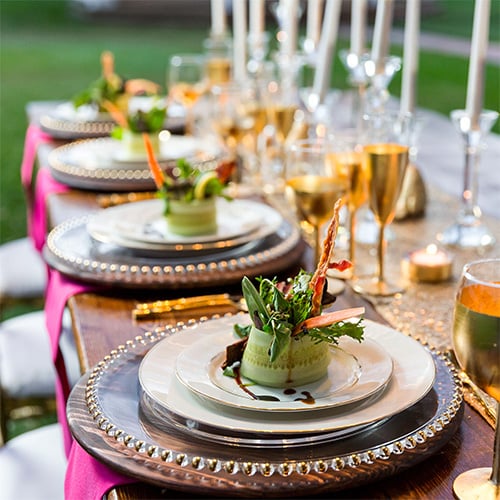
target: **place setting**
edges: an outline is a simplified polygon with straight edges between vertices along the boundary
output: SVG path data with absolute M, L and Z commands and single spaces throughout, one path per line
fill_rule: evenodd
M 79 382 L 69 398 L 70 427 L 78 428 L 79 444 L 105 463 L 122 471 L 163 486 L 172 485 L 172 477 L 182 480 L 195 473 L 207 492 L 233 488 L 236 483 L 240 491 L 268 493 L 299 487 L 306 493 L 338 490 L 363 484 L 375 475 L 380 478 L 420 461 L 436 451 L 452 436 L 460 420 L 463 403 L 455 368 L 442 354 L 392 328 L 363 318 L 364 308 L 338 309 L 329 307 L 322 313 L 313 312 L 324 295 L 315 285 L 326 279 L 325 266 L 318 265 L 314 273 L 301 272 L 288 282 L 288 291 L 275 279 L 262 279 L 254 286 L 246 276 L 240 281 L 248 312 L 160 326 L 116 349 Z M 323 486 L 305 478 L 314 475 Z M 274 317 L 291 323 L 275 323 Z M 333 247 L 325 246 L 324 252 L 333 252 Z M 303 307 L 304 313 L 293 319 Z M 288 335 L 288 343 L 279 336 Z
M 276 272 L 290 266 L 301 257 L 304 248 L 298 229 L 274 208 L 261 201 L 231 197 L 221 190 L 228 188 L 232 164 L 219 164 L 215 169 L 204 171 L 185 159 L 180 161 L 176 178 L 170 176 L 174 170 L 164 169 L 150 150 L 153 169 L 148 171 L 152 178 L 160 179 L 156 198 L 117 205 L 80 217 L 73 218 L 57 226 L 49 233 L 43 253 L 49 265 L 73 278 L 106 285 L 146 288 L 191 286 L 197 287 L 215 283 L 233 283 L 241 279 L 244 274 L 256 275 L 271 271 Z M 170 186 L 170 195 L 162 200 L 164 181 Z
M 68 140 L 84 139 L 110 136 L 116 125 L 116 121 L 108 105 L 108 103 L 125 111 L 129 105 L 135 106 L 135 102 L 160 95 L 161 86 L 150 80 L 142 78 L 127 78 L 116 72 L 114 54 L 107 50 L 102 52 L 100 58 L 101 74 L 68 100 L 52 102 L 37 119 L 41 129 L 55 139 Z M 184 126 L 184 118 L 171 114 L 166 117 L 165 126 L 171 130 L 179 132 Z

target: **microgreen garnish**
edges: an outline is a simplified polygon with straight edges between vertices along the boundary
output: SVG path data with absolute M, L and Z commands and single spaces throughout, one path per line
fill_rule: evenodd
M 313 275 L 302 270 L 294 277 L 289 279 L 284 287 L 279 287 L 277 279 L 257 278 L 258 290 L 247 276 L 242 279 L 242 290 L 247 306 L 251 321 L 256 328 L 273 336 L 268 356 L 271 362 L 275 361 L 286 349 L 294 336 L 308 335 L 320 342 L 338 343 L 338 338 L 344 335 L 349 336 L 359 341 L 363 338 L 363 327 L 360 320 L 354 323 L 342 321 L 335 322 L 335 313 L 332 314 L 332 322 L 328 324 L 318 324 L 318 321 L 310 322 L 312 326 L 308 327 L 308 322 L 311 318 L 313 289 L 309 285 Z M 235 325 L 235 332 L 240 336 L 249 336 L 251 326 Z

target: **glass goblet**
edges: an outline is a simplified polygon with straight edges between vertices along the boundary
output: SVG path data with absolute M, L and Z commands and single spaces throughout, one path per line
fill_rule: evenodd
M 311 240 L 314 253 L 314 265 L 317 266 L 321 255 L 321 231 L 323 227 L 333 216 L 335 203 L 347 193 L 347 180 L 333 174 L 327 162 L 327 141 L 319 139 L 313 140 L 306 139 L 298 141 L 291 145 L 287 151 L 285 164 L 286 196 L 295 212 L 301 226 L 309 228 L 312 236 Z
M 478 386 L 497 401 L 497 416 L 493 455 L 493 467 L 474 469 L 465 472 L 458 476 L 454 483 L 454 492 L 459 499 L 473 498 L 496 499 L 500 498 L 500 425 L 498 419 L 500 402 L 500 258 L 475 261 L 467 264 L 463 268 L 456 294 L 453 319 L 453 347 L 460 366 Z
M 363 148 L 365 165 L 368 182 L 368 196 L 370 208 L 374 215 L 379 231 L 377 252 L 378 258 L 378 272 L 375 278 L 359 278 L 354 281 L 354 289 L 359 293 L 364 293 L 377 296 L 388 296 L 393 295 L 404 290 L 404 286 L 396 283 L 390 283 L 386 280 L 384 263 L 386 243 L 385 234 L 386 226 L 390 224 L 394 218 L 396 205 L 400 192 L 407 166 L 409 162 L 408 127 L 404 121 L 408 117 L 402 118 L 396 117 L 389 113 L 369 115 L 364 117 L 364 131 Z
M 333 173 L 346 180 L 348 187 L 348 194 L 346 198 L 346 205 L 349 217 L 348 227 L 349 249 L 349 260 L 355 267 L 355 248 L 356 216 L 358 209 L 368 200 L 367 181 L 366 171 L 364 163 L 363 148 L 359 139 L 359 132 L 355 129 L 346 129 L 334 133 L 330 140 L 330 144 L 328 154 L 329 163 Z
M 203 56 L 198 54 L 177 54 L 170 57 L 167 74 L 168 104 L 181 106 L 184 108 L 186 116 L 186 133 L 191 134 L 193 131 L 193 107 L 201 96 L 207 91 L 206 71 L 205 60 Z

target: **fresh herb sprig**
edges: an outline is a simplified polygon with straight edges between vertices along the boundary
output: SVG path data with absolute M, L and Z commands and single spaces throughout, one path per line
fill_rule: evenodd
M 247 276 L 242 279 L 242 291 L 245 298 L 252 323 L 257 328 L 271 335 L 272 339 L 269 354 L 270 362 L 275 361 L 287 348 L 293 336 L 308 335 L 320 342 L 324 341 L 333 344 L 338 343 L 338 338 L 345 335 L 349 336 L 359 341 L 362 341 L 364 328 L 361 324 L 362 319 L 355 323 L 341 321 L 323 325 L 318 325 L 308 328 L 307 321 L 311 317 L 313 289 L 309 286 L 312 275 L 302 270 L 294 277 L 289 280 L 285 291 L 279 288 L 277 279 L 258 278 L 259 287 L 258 291 Z M 248 336 L 252 325 L 241 325 L 237 324 L 234 328 L 237 334 L 242 337 Z
M 77 108 L 86 104 L 93 104 L 99 106 L 105 101 L 115 102 L 125 91 L 125 82 L 122 78 L 115 74 L 112 78 L 107 78 L 101 77 L 94 81 L 85 89 L 73 97 L 72 100 L 73 105 Z
M 127 128 L 133 133 L 154 133 L 162 130 L 166 116 L 166 108 L 163 106 L 152 106 L 149 110 L 143 110 L 139 109 L 133 113 L 129 113 L 126 117 Z M 116 139 L 121 140 L 123 135 L 123 127 L 116 125 L 112 131 L 111 136 Z

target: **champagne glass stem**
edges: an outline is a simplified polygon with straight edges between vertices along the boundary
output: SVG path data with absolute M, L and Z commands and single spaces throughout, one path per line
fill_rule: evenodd
M 497 402 L 497 416 L 495 430 L 495 434 L 493 452 L 493 461 L 491 478 L 490 479 L 494 485 L 498 488 L 500 494 L 500 422 L 499 418 L 500 412 L 500 402 Z
M 378 252 L 378 275 L 377 280 L 379 284 L 384 283 L 384 278 L 385 272 L 384 265 L 385 235 L 384 237 L 385 231 L 385 223 L 379 223 L 379 229 Z

